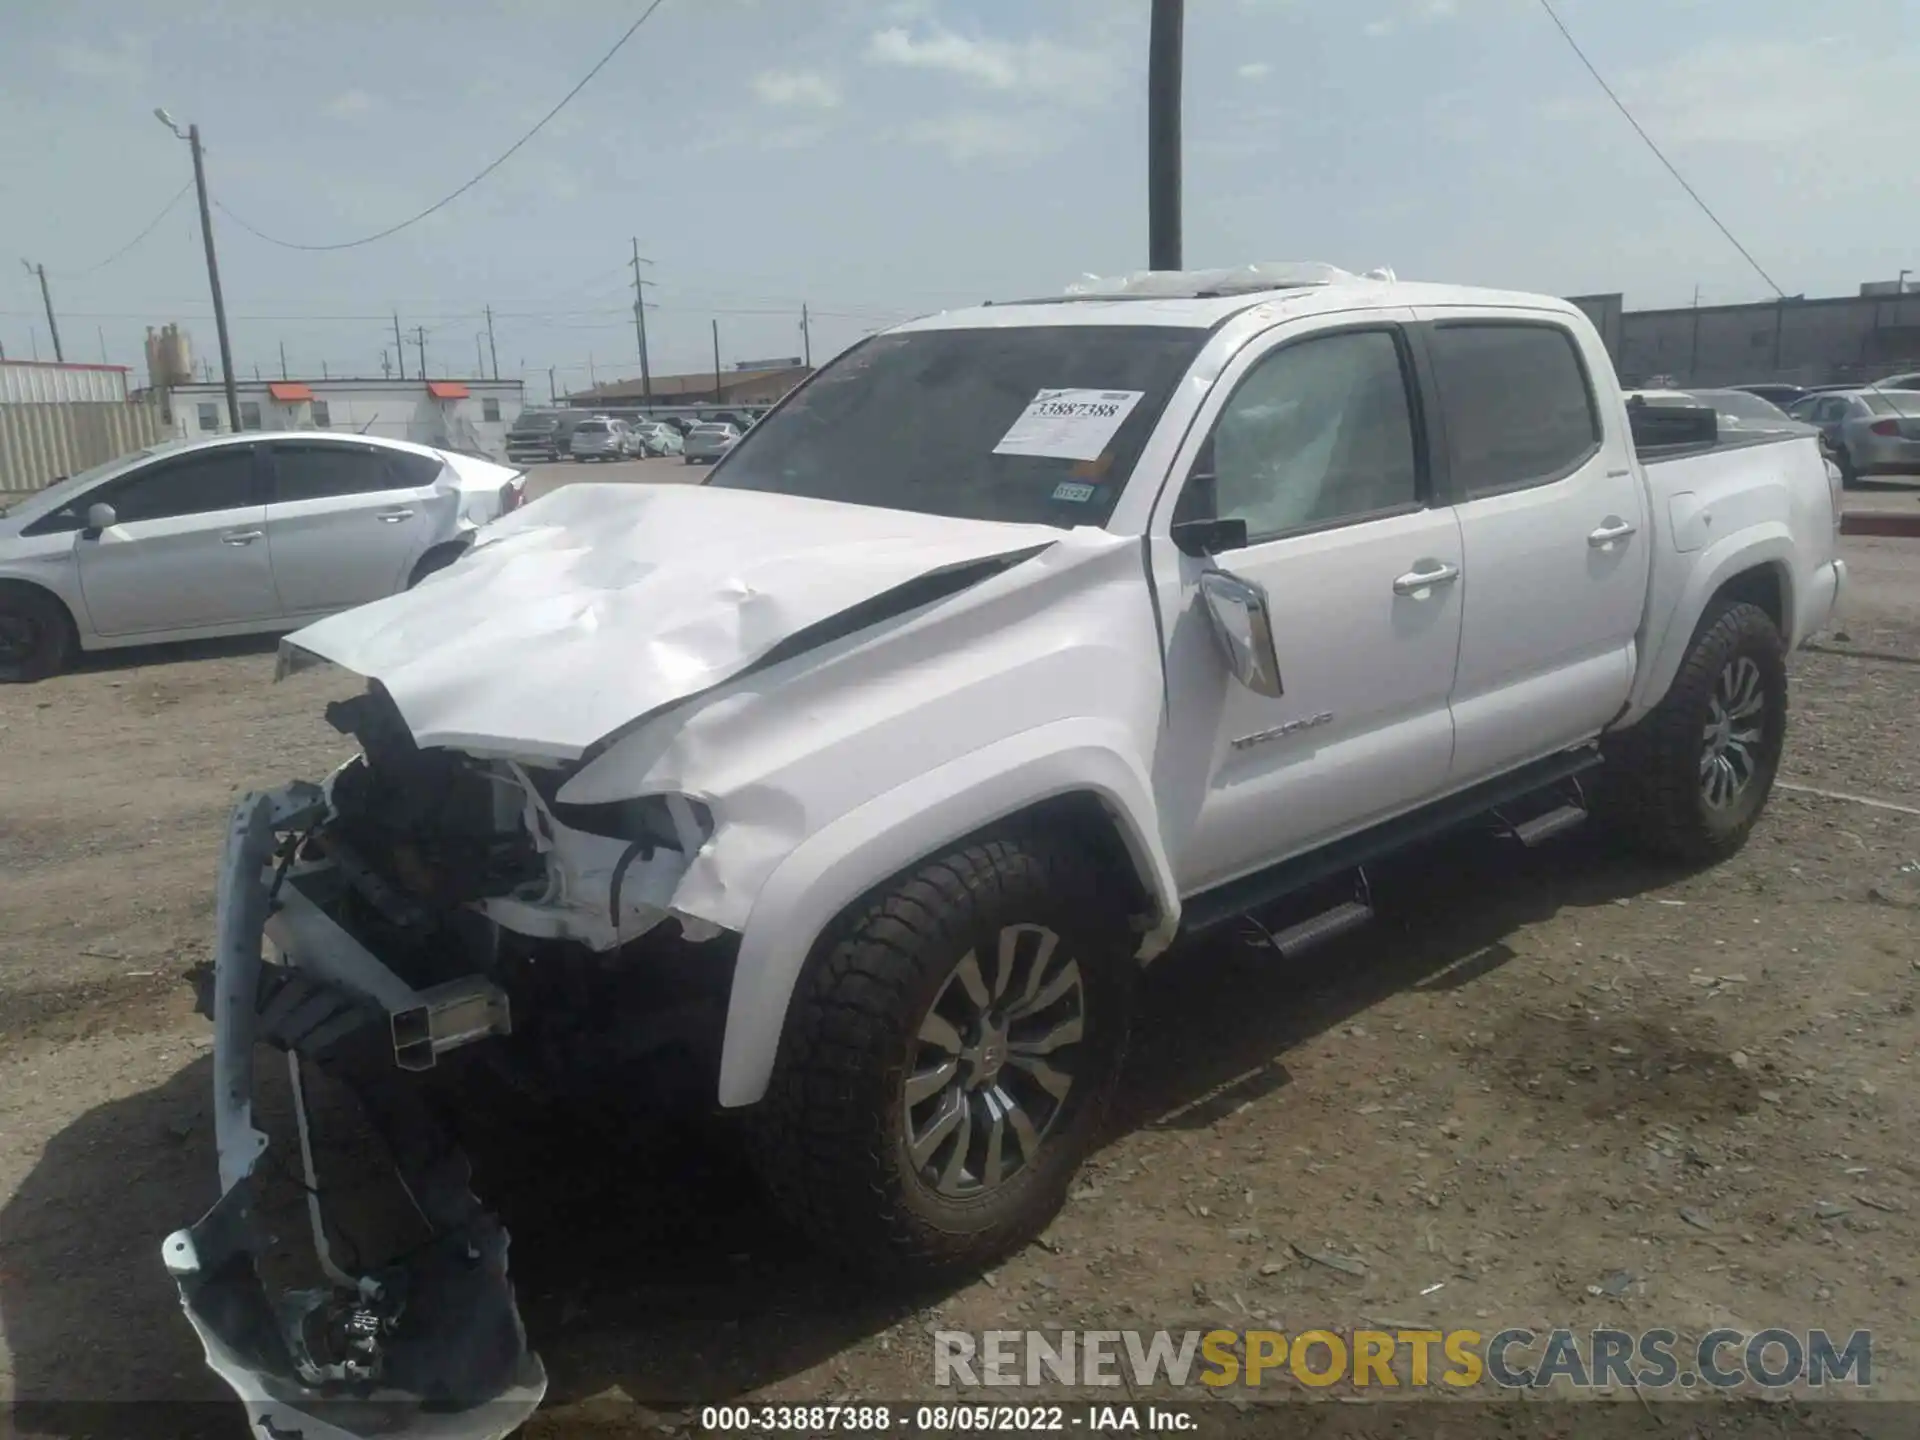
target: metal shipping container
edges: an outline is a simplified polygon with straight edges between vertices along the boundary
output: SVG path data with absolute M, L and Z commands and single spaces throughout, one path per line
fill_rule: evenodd
M 125 403 L 129 393 L 126 367 L 8 360 L 0 362 L 0 404 L 62 403 L 69 402 L 100 403 Z

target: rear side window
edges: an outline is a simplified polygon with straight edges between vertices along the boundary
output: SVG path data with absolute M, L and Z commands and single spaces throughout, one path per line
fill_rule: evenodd
M 392 488 L 412 489 L 425 487 L 437 483 L 444 465 L 438 457 L 397 450 L 384 452 Z
M 156 465 L 111 487 L 101 498 L 113 506 L 118 522 L 155 520 L 250 507 L 258 503 L 254 482 L 254 455 L 251 447 L 227 447 Z
M 319 499 L 380 491 L 392 486 L 380 453 L 355 445 L 292 445 L 272 446 L 273 500 L 280 503 Z
M 1473 497 L 1549 483 L 1565 477 L 1594 454 L 1602 438 L 1597 409 L 1573 336 L 1558 326 L 1534 323 L 1477 322 L 1436 326 L 1430 337 L 1454 484 Z

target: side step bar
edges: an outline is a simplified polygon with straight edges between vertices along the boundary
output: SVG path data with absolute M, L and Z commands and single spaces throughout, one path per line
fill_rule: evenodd
M 1545 813 L 1512 826 L 1511 833 L 1526 848 L 1534 848 L 1557 836 L 1577 827 L 1588 819 L 1589 813 L 1584 806 L 1568 803 Z
M 1277 932 L 1266 931 L 1265 927 L 1256 925 L 1272 948 L 1283 958 L 1292 959 L 1319 945 L 1329 942 L 1371 922 L 1375 913 L 1371 906 L 1359 900 L 1346 902 Z

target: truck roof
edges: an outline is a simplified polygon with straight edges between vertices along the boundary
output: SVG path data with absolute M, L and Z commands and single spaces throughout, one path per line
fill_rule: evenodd
M 1438 307 L 1476 306 L 1537 309 L 1567 315 L 1582 313 L 1569 302 L 1554 296 L 1479 287 L 1345 275 L 1327 280 L 1273 285 L 1221 293 L 1208 287 L 1208 279 L 1220 272 L 1197 272 L 1189 293 L 1178 293 L 1180 277 L 1169 276 L 1149 294 L 1066 294 L 938 312 L 903 323 L 887 333 L 974 328 L 1079 325 L 1157 326 L 1208 330 L 1243 313 L 1265 308 L 1277 319 L 1391 305 Z

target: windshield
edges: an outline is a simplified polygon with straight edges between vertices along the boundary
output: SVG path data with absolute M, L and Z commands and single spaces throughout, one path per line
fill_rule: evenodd
M 1171 392 L 1209 335 L 1198 328 L 1079 325 L 918 331 L 878 337 L 844 354 L 743 436 L 708 482 L 718 488 L 760 490 L 958 518 L 1073 526 L 1105 524 Z
M 579 424 L 574 431 L 579 435 L 595 435 L 608 433 L 610 428 L 606 422 L 596 421 L 590 421 Z

